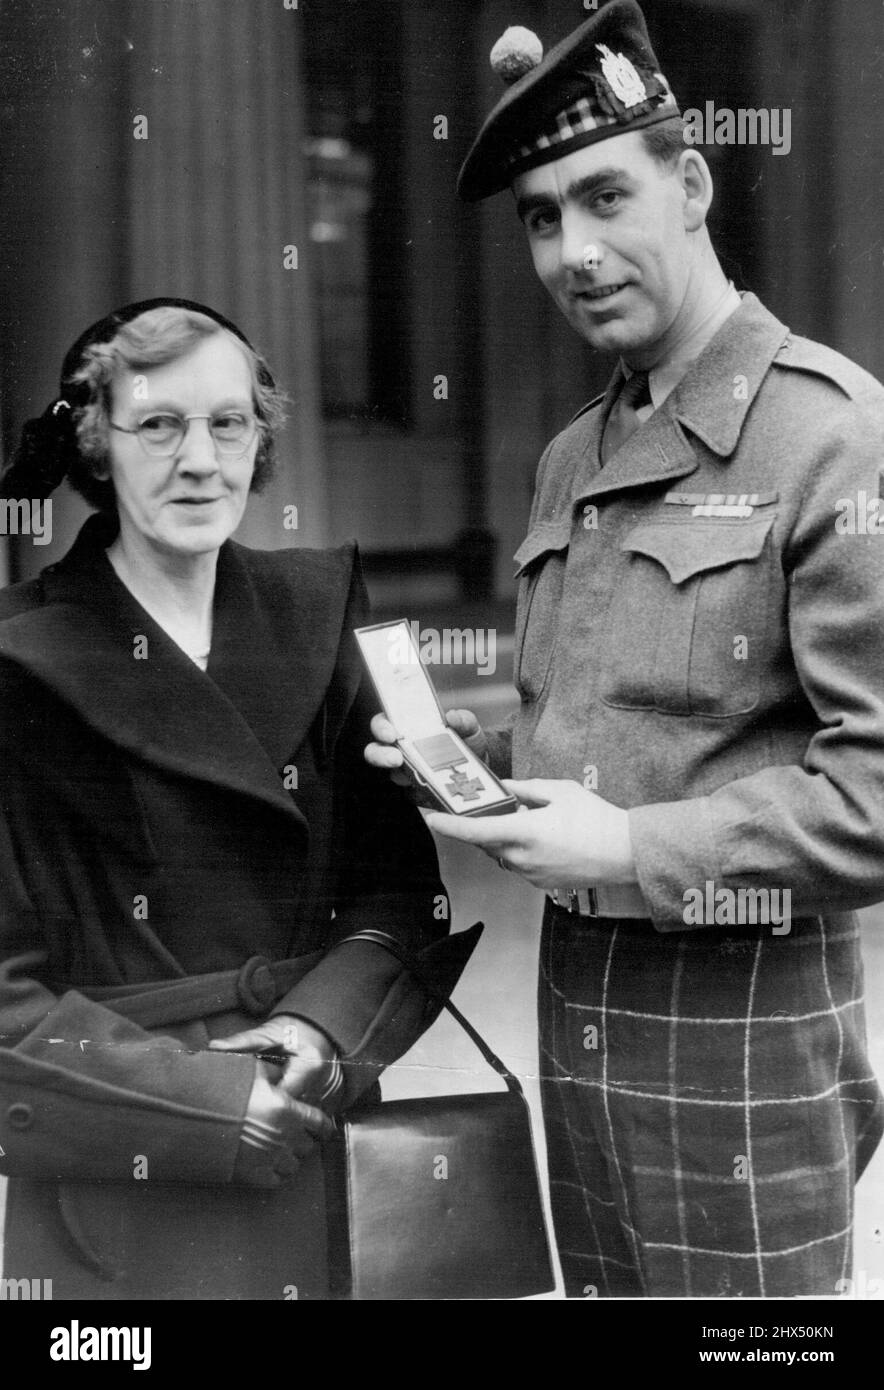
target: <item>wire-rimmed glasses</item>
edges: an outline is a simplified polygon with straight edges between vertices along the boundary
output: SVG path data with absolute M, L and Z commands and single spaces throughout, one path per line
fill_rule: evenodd
M 197 414 L 181 415 L 171 412 L 159 412 L 148 415 L 134 428 L 123 427 L 111 421 L 111 429 L 137 436 L 146 454 L 153 457 L 170 457 L 177 453 L 184 440 L 190 420 L 201 419 L 209 421 L 209 430 L 218 455 L 237 456 L 245 452 L 254 440 L 258 429 L 258 420 L 253 412 L 225 411 L 213 415 Z

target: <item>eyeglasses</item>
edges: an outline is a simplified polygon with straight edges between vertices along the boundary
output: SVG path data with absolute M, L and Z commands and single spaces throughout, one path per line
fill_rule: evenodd
M 207 420 L 217 454 L 235 456 L 245 452 L 254 439 L 258 429 L 258 422 L 254 413 L 236 412 L 225 412 L 212 416 L 197 414 L 182 416 L 171 413 L 154 414 L 146 417 L 132 430 L 110 421 L 111 429 L 137 436 L 144 452 L 153 457 L 171 457 L 178 451 L 186 435 L 189 422 L 196 419 Z

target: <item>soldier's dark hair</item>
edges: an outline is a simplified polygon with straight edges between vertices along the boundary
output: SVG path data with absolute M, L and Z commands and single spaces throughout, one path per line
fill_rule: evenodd
M 685 124 L 682 116 L 674 116 L 640 131 L 646 152 L 656 161 L 665 166 L 673 167 L 686 147 L 684 139 Z

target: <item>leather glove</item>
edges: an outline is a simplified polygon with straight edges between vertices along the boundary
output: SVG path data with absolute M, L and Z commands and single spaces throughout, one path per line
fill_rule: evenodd
M 293 1098 L 274 1077 L 279 1068 L 259 1060 L 243 1126 L 233 1174 L 233 1182 L 255 1187 L 276 1189 L 296 1174 L 301 1160 L 313 1153 L 316 1143 L 330 1138 L 335 1130 L 334 1122 L 317 1107 Z
M 283 1070 L 277 1084 L 292 1098 L 310 1102 L 328 1104 L 342 1087 L 343 1077 L 335 1046 L 326 1035 L 309 1022 L 292 1015 L 281 1014 L 272 1017 L 256 1027 L 210 1043 L 210 1049 L 220 1051 L 249 1052 L 268 1055 L 282 1063 Z

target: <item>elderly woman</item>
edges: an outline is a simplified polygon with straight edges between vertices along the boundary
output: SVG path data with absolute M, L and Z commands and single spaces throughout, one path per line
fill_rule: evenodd
M 365 697 L 351 628 L 367 617 L 354 549 L 254 551 L 231 541 L 250 495 L 268 478 L 282 402 L 265 364 L 234 325 L 210 309 L 182 300 L 155 300 L 123 308 L 86 332 L 64 360 L 60 396 L 26 432 L 1 488 L 7 496 L 44 497 L 64 476 L 95 508 L 68 555 L 33 580 L 0 593 L 0 1171 L 10 1175 L 4 1265 L 6 1278 L 51 1278 L 56 1298 L 320 1298 L 328 1296 L 325 1204 L 321 1147 L 333 1131 L 332 1113 L 350 1102 L 425 1029 L 433 1010 L 396 960 L 376 943 L 346 940 L 363 927 L 382 928 L 416 951 L 448 989 L 474 935 L 447 937 L 447 906 L 430 837 L 401 792 L 364 768 L 362 753 L 373 700 Z

